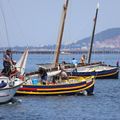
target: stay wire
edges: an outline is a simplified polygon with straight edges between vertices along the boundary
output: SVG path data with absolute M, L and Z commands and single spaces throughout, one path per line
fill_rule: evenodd
M 6 34 L 7 41 L 8 43 L 8 47 L 10 47 L 11 49 L 11 47 L 8 35 L 8 31 L 7 24 L 5 16 L 2 5 L 2 1 L 0 4 L 0 8 L 1 12 L 4 22 Z
M 28 38 L 29 42 L 27 41 L 24 33 L 22 30 L 20 23 L 18 21 L 17 17 L 15 13 L 15 11 L 12 5 L 11 6 L 11 1 L 9 0 L 7 0 L 10 8 L 13 14 L 14 14 L 14 18 L 16 21 L 16 25 L 18 26 L 21 36 L 23 36 L 24 39 L 26 43 L 27 48 L 29 48 L 29 44 L 27 44 L 31 42 Z

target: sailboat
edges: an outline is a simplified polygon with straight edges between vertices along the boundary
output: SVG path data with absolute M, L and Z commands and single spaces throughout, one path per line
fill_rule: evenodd
M 66 69 L 68 74 L 70 75 L 77 76 L 88 76 L 93 75 L 98 79 L 118 79 L 119 77 L 119 66 L 113 66 L 105 64 L 101 62 L 96 64 L 97 63 L 93 64 L 91 62 L 91 57 L 93 45 L 94 40 L 94 36 L 96 27 L 97 19 L 99 7 L 99 2 L 97 5 L 96 12 L 95 16 L 93 29 L 92 34 L 90 48 L 88 54 L 89 52 L 88 57 L 88 63 L 83 65 L 83 66 L 77 68 L 77 71 L 74 70 L 70 68 Z
M 4 74 L 3 70 L 2 72 L 1 70 L 0 77 L 0 104 L 8 102 L 12 99 L 16 92 L 19 87 L 20 89 L 20 86 L 24 83 L 25 79 L 25 68 L 28 55 L 28 49 L 26 49 L 19 60 L 15 65 L 12 65 L 11 71 L 9 75 Z M 7 43 L 8 41 L 9 42 L 8 38 L 8 34 L 6 21 L 2 7 L 0 5 L 0 8 L 4 22 L 5 26 L 6 33 L 7 39 Z M 9 45 L 10 47 L 10 45 L 8 42 Z
M 47 83 L 44 85 L 41 81 L 40 83 L 40 78 L 39 71 L 28 73 L 27 72 L 26 77 L 28 77 L 28 79 L 22 87 L 17 90 L 17 94 L 32 95 L 63 95 L 80 94 L 86 94 L 90 95 L 93 94 L 95 81 L 94 76 L 80 77 L 73 76 L 63 79 L 62 80 L 60 75 L 62 71 L 61 69 L 54 69 L 58 67 L 58 61 L 59 57 L 62 38 L 63 33 L 64 29 L 65 20 L 67 11 L 68 5 L 69 0 L 66 0 L 64 5 L 63 6 L 63 11 L 61 25 L 60 29 L 60 33 L 58 37 L 58 42 L 59 40 L 57 47 L 56 55 L 55 57 L 55 61 L 53 65 L 53 69 L 52 70 L 49 71 L 48 69 L 47 73 L 48 77 L 47 79 Z
M 87 76 L 94 75 L 96 79 L 118 79 L 119 77 L 119 68 L 115 66 L 112 66 L 104 64 L 100 64 L 98 65 L 94 65 L 86 66 L 82 66 L 77 68 L 77 71 L 75 71 L 75 70 L 70 68 L 66 69 L 68 75 L 73 76 Z
M 25 76 L 24 75 L 26 63 L 28 55 L 28 49 L 26 49 L 20 59 L 16 64 L 14 67 L 15 69 L 16 70 L 11 73 L 11 77 L 8 77 L 1 74 L 0 79 L 0 104 L 3 103 L 9 102 L 13 97 L 18 89 L 23 84 L 25 80 Z

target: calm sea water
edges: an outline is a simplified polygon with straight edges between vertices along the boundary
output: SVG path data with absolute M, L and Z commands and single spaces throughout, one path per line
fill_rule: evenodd
M 17 99 L 16 103 L 10 104 L 6 104 L 0 105 L 0 120 L 120 120 L 120 79 L 116 80 L 113 79 L 109 80 L 97 80 L 95 86 L 95 95 L 91 96 L 43 96 L 17 96 L 13 97 Z M 33 54 L 29 56 L 27 64 L 27 68 L 26 71 L 32 71 L 38 68 L 36 64 L 41 63 L 48 63 L 53 61 L 53 55 L 47 55 Z M 115 65 L 116 61 L 120 60 L 120 55 L 118 54 L 94 54 L 92 58 L 92 61 L 103 61 L 108 64 Z M 74 57 L 79 60 L 81 55 L 79 54 L 75 55 L 71 54 L 72 55 L 61 55 L 60 57 L 60 61 L 64 60 L 68 62 Z M 18 60 L 20 56 L 20 54 L 14 56 L 15 59 Z

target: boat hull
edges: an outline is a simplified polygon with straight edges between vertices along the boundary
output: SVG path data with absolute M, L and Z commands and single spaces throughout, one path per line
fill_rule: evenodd
M 67 71 L 68 75 L 75 76 L 87 76 L 94 75 L 96 79 L 118 79 L 119 77 L 119 68 L 116 67 L 116 68 L 108 70 L 95 71 L 87 72 L 83 72 L 79 71 L 75 72 L 68 72 Z
M 85 91 L 90 95 L 91 94 L 93 94 L 94 88 L 94 86 L 95 80 L 91 80 L 88 82 L 85 81 L 72 84 L 68 84 L 52 85 L 23 85 L 23 87 L 19 88 L 17 91 L 17 95 L 24 95 L 22 94 L 27 95 L 44 95 L 42 96 L 46 95 L 44 96 L 48 95 L 46 96 L 51 95 L 67 95 L 80 94 L 84 94 L 84 90 Z
M 15 94 L 18 88 L 20 88 L 20 87 L 23 83 L 23 82 L 21 79 L 17 78 L 12 77 L 14 78 L 10 80 L 8 79 L 10 78 L 3 76 L 1 76 L 0 78 L 0 82 L 1 84 L 1 80 L 2 82 L 3 80 L 6 85 L 5 86 L 1 86 L 0 89 L 0 104 L 9 102 L 13 97 Z
M 0 90 L 0 104 L 8 102 L 12 99 L 15 94 L 17 90 L 20 86 L 19 84 L 18 86 L 17 86 L 13 88 L 13 87 Z

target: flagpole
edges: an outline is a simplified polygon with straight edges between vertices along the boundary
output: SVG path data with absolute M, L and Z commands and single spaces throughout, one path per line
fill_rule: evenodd
M 97 5 L 96 12 L 94 20 L 94 24 L 92 34 L 90 48 L 88 54 L 88 63 L 92 62 L 91 61 L 91 56 L 93 44 L 95 31 L 96 27 L 97 19 L 99 7 L 99 2 Z

